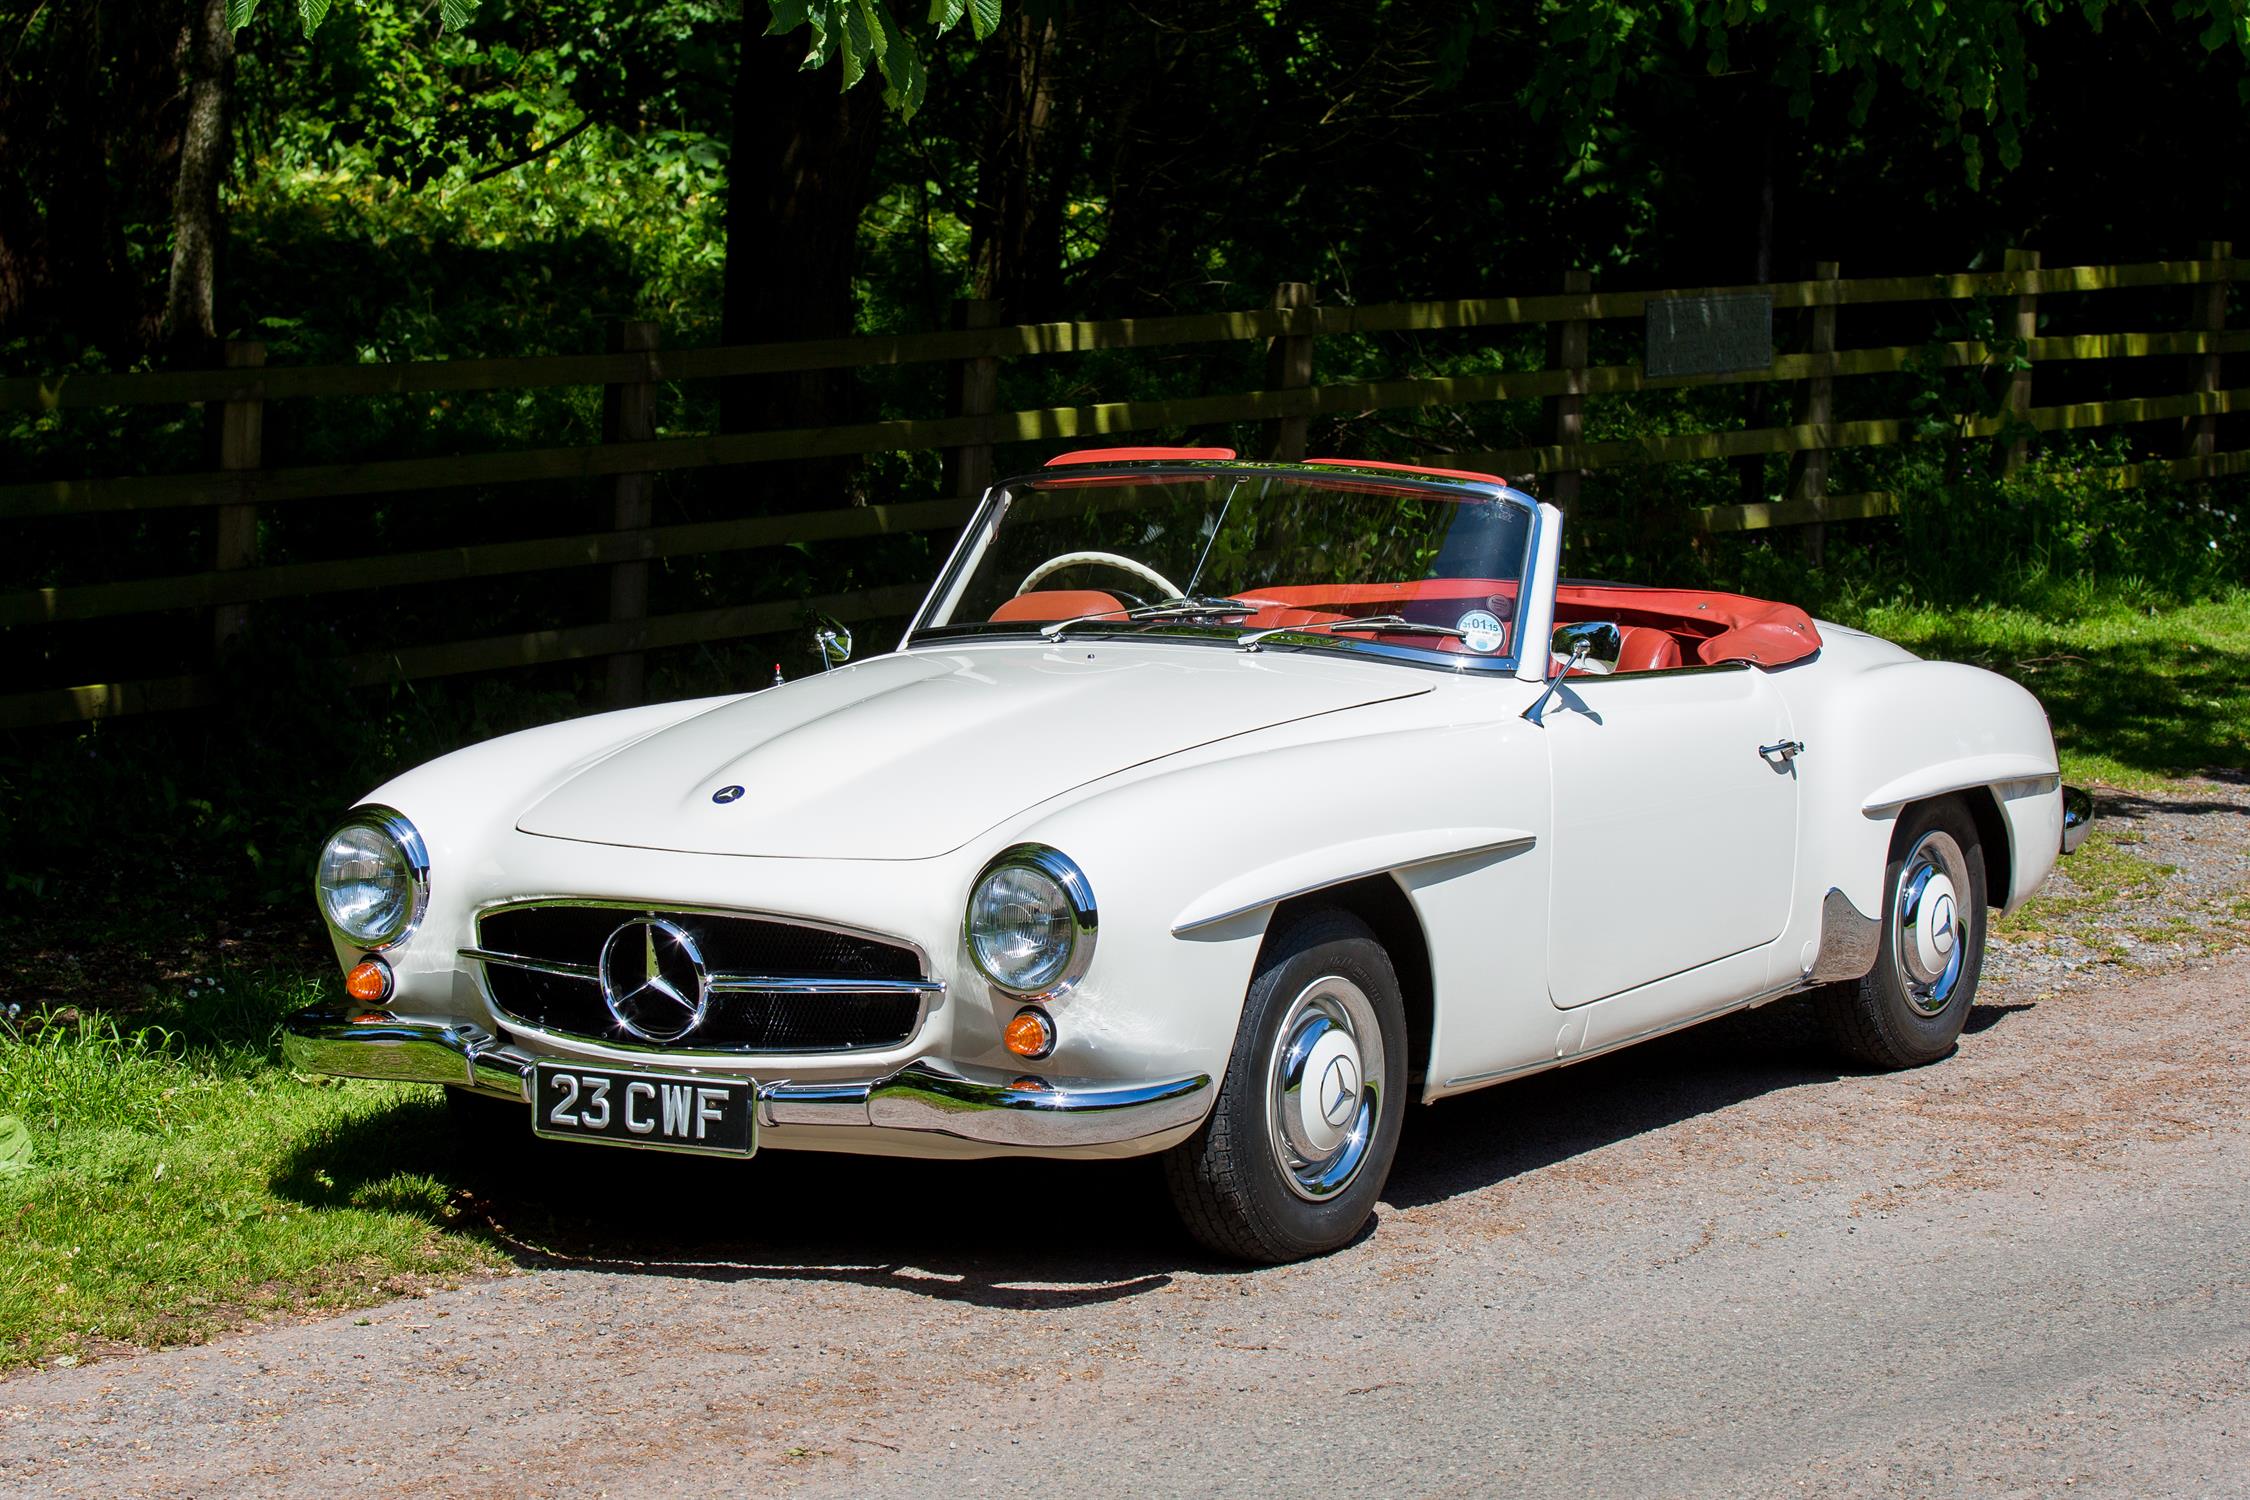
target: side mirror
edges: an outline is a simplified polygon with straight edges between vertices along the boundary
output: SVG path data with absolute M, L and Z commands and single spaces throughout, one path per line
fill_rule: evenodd
M 853 637 L 848 627 L 828 616 L 815 616 L 814 644 L 825 672 L 849 661 L 853 649 Z
M 1622 656 L 1622 632 L 1614 622 L 1601 621 L 1569 623 L 1557 627 L 1552 638 L 1552 658 L 1559 667 L 1591 675 L 1608 675 L 1614 673 Z
M 1576 622 L 1557 627 L 1551 640 L 1551 672 L 1544 690 L 1521 717 L 1543 727 L 1543 712 L 1560 688 L 1566 675 L 1572 671 L 1593 675 L 1614 674 L 1622 654 L 1622 632 L 1614 622 Z

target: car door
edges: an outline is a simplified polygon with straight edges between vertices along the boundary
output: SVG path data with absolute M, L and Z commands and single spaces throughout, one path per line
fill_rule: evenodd
M 1767 944 L 1782 933 L 1790 913 L 1797 846 L 1798 782 L 1791 750 L 1777 748 L 1792 738 L 1788 707 L 1767 672 L 1743 664 L 1571 678 L 1544 716 L 1553 787 L 1548 987 L 1555 1006 L 1571 1009 Z

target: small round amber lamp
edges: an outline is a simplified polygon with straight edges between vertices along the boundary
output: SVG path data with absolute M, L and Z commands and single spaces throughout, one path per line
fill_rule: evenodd
M 1004 1043 L 1010 1052 L 1028 1059 L 1040 1059 L 1052 1054 L 1056 1040 L 1056 1032 L 1053 1021 L 1042 1011 L 1028 1007 L 1015 1014 L 1004 1030 Z
M 389 998 L 393 989 L 393 976 L 390 967 L 380 959 L 366 958 L 353 967 L 345 977 L 345 989 L 350 998 L 363 1004 L 379 1004 Z

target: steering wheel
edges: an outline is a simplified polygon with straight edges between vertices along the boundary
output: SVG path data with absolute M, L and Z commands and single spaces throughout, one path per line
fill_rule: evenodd
M 1039 564 L 1026 575 L 1016 592 L 1020 596 L 1031 591 L 1048 577 L 1069 567 L 1084 564 L 1100 564 L 1130 573 L 1161 590 L 1161 599 L 1183 598 L 1185 591 L 1150 567 L 1130 557 L 1104 551 L 1078 551 L 1058 555 Z

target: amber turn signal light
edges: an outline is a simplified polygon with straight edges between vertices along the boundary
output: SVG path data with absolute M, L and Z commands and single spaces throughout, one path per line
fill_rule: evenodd
M 1042 1059 L 1054 1050 L 1056 1038 L 1054 1023 L 1043 1011 L 1025 1007 L 1008 1022 L 1004 1032 L 1004 1043 L 1010 1052 L 1028 1059 Z
M 380 959 L 366 958 L 353 967 L 345 977 L 345 990 L 353 1000 L 366 1004 L 378 1004 L 388 999 L 393 991 L 393 976 L 390 967 Z

